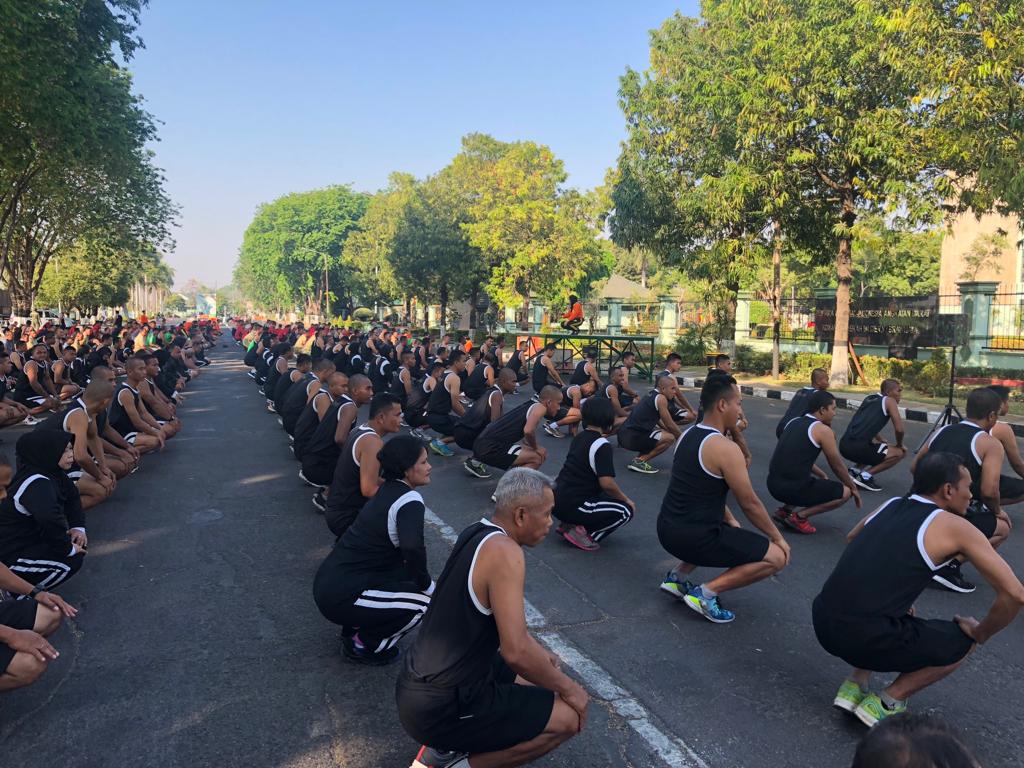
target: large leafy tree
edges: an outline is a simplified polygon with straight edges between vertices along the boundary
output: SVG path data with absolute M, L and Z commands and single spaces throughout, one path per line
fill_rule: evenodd
M 471 221 L 464 226 L 471 244 L 482 252 L 491 267 L 486 289 L 490 297 L 502 306 L 522 305 L 526 317 L 532 294 L 549 304 L 564 300 L 564 294 L 575 287 L 601 257 L 593 229 L 588 224 L 588 207 L 586 199 L 575 191 L 560 188 L 566 177 L 563 165 L 548 148 L 531 142 L 519 142 L 510 146 L 483 174 L 477 197 L 470 207 Z
M 16 309 L 24 312 L 31 304 L 51 259 L 85 236 L 100 237 L 121 248 L 137 247 L 140 242 L 169 244 L 168 225 L 175 211 L 163 190 L 163 179 L 146 145 L 157 137 L 154 122 L 131 89 L 131 80 L 124 66 L 140 43 L 135 34 L 142 0 L 109 0 L 105 2 L 75 2 L 71 0 L 11 0 L 2 4 L 0 32 L 0 268 Z
M 327 310 L 323 302 L 339 296 L 350 296 L 352 287 L 342 256 L 346 239 L 356 229 L 368 205 L 370 197 L 341 184 L 320 190 L 286 195 L 260 207 L 245 233 L 235 272 L 235 282 L 244 295 L 263 307 L 317 309 Z

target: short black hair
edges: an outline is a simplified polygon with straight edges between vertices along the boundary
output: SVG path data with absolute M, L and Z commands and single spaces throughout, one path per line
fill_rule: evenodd
M 598 355 L 598 350 L 594 347 L 588 347 L 584 349 L 584 356 L 587 358 L 596 358 Z
M 884 718 L 863 737 L 857 748 L 851 768 L 980 768 L 980 764 L 961 741 L 955 731 L 939 717 L 932 715 L 904 713 Z
M 666 366 L 673 362 L 677 360 L 681 361 L 682 359 L 681 355 L 672 351 L 666 358 L 665 362 Z
M 736 380 L 732 375 L 719 375 L 706 379 L 700 394 L 700 406 L 706 412 L 712 410 L 719 400 L 731 398 L 735 394 Z
M 727 354 L 721 353 L 715 356 L 715 364 L 716 366 L 721 363 L 730 360 L 730 356 Z
M 386 480 L 399 480 L 403 478 L 406 472 L 418 462 L 421 456 L 426 449 L 423 441 L 409 434 L 405 434 L 396 436 L 385 442 L 378 454 L 382 477 Z
M 1010 388 L 1004 385 L 988 385 L 986 388 L 991 390 L 997 394 L 1002 402 L 1008 402 L 1010 395 Z
M 917 462 L 913 475 L 913 493 L 932 494 L 936 492 L 947 483 L 954 485 L 958 483 L 961 477 L 960 468 L 964 466 L 964 460 L 955 454 L 941 451 L 929 451 Z
M 627 358 L 636 358 L 636 353 L 632 351 L 626 351 L 620 356 L 620 360 L 624 360 Z
M 980 387 L 971 391 L 968 395 L 966 403 L 966 414 L 968 418 L 977 419 L 986 419 L 990 413 L 997 413 L 1001 410 L 1002 401 L 998 394 L 988 387 Z
M 309 363 L 311 363 L 312 359 L 311 355 L 304 353 L 300 353 L 296 358 L 295 363 L 296 367 Z
M 318 373 L 327 370 L 336 370 L 336 365 L 332 359 L 321 358 L 314 364 L 313 368 L 314 372 Z
M 806 407 L 805 413 L 810 414 L 815 413 L 823 408 L 827 408 L 830 405 L 835 402 L 835 396 L 826 390 L 818 390 L 813 393 L 808 400 Z
M 610 431 L 614 425 L 615 415 L 613 406 L 610 399 L 605 397 L 590 397 L 583 403 L 581 408 L 583 427 L 597 427 L 606 432 Z
M 465 353 L 461 350 L 454 350 L 449 354 L 448 359 L 448 364 L 453 365 L 457 363 L 465 357 L 466 357 Z
M 401 401 L 397 396 L 390 393 L 385 392 L 374 395 L 370 402 L 369 417 L 372 421 L 378 414 L 394 405 L 401 405 Z
M 442 362 L 434 360 L 430 367 L 429 373 L 431 374 L 435 372 L 439 369 L 444 369 L 446 365 Z
M 553 343 L 549 343 L 544 347 L 544 351 L 553 351 L 557 349 L 557 344 Z

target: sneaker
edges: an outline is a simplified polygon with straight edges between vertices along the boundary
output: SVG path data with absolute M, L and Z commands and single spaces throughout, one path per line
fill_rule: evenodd
M 581 525 L 577 525 L 567 530 L 560 532 L 563 538 L 570 544 L 584 551 L 595 551 L 600 548 L 600 545 L 592 539 L 586 529 Z
M 816 528 L 805 518 L 801 518 L 794 512 L 790 512 L 783 520 L 786 526 L 802 534 L 812 534 L 816 533 Z
M 454 451 L 445 443 L 438 439 L 434 439 L 429 444 L 431 449 L 437 454 L 444 457 L 451 457 L 455 455 Z
M 879 695 L 874 693 L 866 694 L 853 713 L 861 722 L 870 727 L 874 726 L 881 720 L 887 717 L 905 712 L 908 708 L 905 702 L 898 703 L 891 709 L 882 702 Z
M 463 466 L 469 474 L 477 478 L 485 479 L 491 477 L 485 466 L 480 462 L 470 458 L 463 462 Z
M 776 520 L 780 522 L 785 523 L 786 519 L 792 511 L 784 506 L 780 506 L 774 511 L 773 515 Z
M 254 379 L 256 378 L 256 374 L 255 371 L 249 371 L 247 374 L 250 378 Z
M 960 561 L 953 560 L 933 573 L 932 580 L 948 590 L 964 594 L 972 593 L 977 587 L 962 576 Z
M 318 490 L 316 494 L 312 498 L 312 502 L 314 506 L 319 512 L 324 513 L 326 512 L 326 499 L 323 494 L 323 490 Z
M 864 478 L 860 473 L 851 473 L 851 478 L 855 484 L 868 491 L 879 492 L 883 490 L 875 481 L 874 478 Z
M 40 420 L 31 415 L 27 415 L 20 423 L 22 425 L 29 426 L 33 426 L 39 424 Z
M 562 438 L 565 436 L 558 428 L 555 424 L 551 423 L 545 423 L 543 427 L 544 430 L 549 436 L 557 438 Z
M 320 488 L 320 485 L 309 480 L 304 474 L 301 468 L 298 473 L 299 478 L 305 483 L 311 487 Z
M 429 439 L 420 428 L 412 428 L 409 434 L 423 441 L 428 441 Z
M 627 466 L 628 469 L 637 472 L 645 474 L 655 474 L 659 472 L 659 470 L 655 468 L 646 461 L 642 461 L 637 458 L 632 460 Z
M 397 645 L 379 653 L 374 653 L 368 650 L 359 643 L 357 634 L 346 643 L 343 639 L 342 648 L 342 653 L 349 661 L 369 666 L 384 666 L 397 660 L 401 654 Z
M 833 706 L 853 714 L 857 708 L 868 694 L 854 681 L 847 679 L 841 685 L 833 701 Z
M 420 749 L 410 768 L 468 768 L 468 753 L 463 753 L 452 751 L 442 751 L 423 745 Z
M 491 502 L 496 504 L 497 503 L 497 499 L 495 494 L 492 494 L 490 498 Z
M 667 593 L 680 600 L 685 600 L 686 595 L 695 589 L 695 585 L 687 580 L 680 581 L 679 575 L 674 571 L 669 571 L 660 585 L 659 590 Z
M 284 427 L 282 418 L 278 417 L 277 420 L 280 426 Z
M 728 623 L 734 620 L 735 614 L 721 606 L 718 597 L 706 598 L 701 594 L 696 593 L 699 587 L 695 587 L 685 595 L 684 601 L 688 607 L 702 615 L 713 623 Z
M 276 409 L 274 407 L 273 403 L 268 401 L 266 407 L 268 411 L 272 413 L 276 413 Z

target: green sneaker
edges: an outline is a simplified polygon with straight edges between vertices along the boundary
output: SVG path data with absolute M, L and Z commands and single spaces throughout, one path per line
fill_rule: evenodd
M 891 709 L 884 705 L 878 694 L 868 693 L 852 713 L 867 726 L 872 727 L 886 717 L 902 713 L 907 710 L 906 702 L 900 702 Z
M 658 473 L 659 470 L 655 468 L 646 461 L 642 461 L 638 459 L 634 459 L 627 465 L 627 469 L 644 474 L 653 474 Z
M 678 573 L 669 570 L 660 586 L 660 590 L 680 600 L 684 600 L 688 592 L 693 589 L 694 585 L 687 580 L 680 581 Z
M 848 679 L 843 682 L 835 696 L 833 706 L 853 714 L 857 708 L 868 694 L 855 682 Z

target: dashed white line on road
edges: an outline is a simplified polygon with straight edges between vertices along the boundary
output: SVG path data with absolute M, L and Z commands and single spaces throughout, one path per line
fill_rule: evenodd
M 566 666 L 573 670 L 591 694 L 608 703 L 611 709 L 622 718 L 669 768 L 709 768 L 708 764 L 684 741 L 664 731 L 652 722 L 651 715 L 641 703 L 625 689 L 614 682 L 610 674 L 595 661 L 586 656 L 555 630 L 547 628 L 547 620 L 528 600 L 524 600 L 524 609 L 528 625 L 535 631 L 539 640 L 561 659 Z M 428 508 L 425 512 L 425 518 L 449 544 L 454 544 L 458 537 L 456 531 Z

